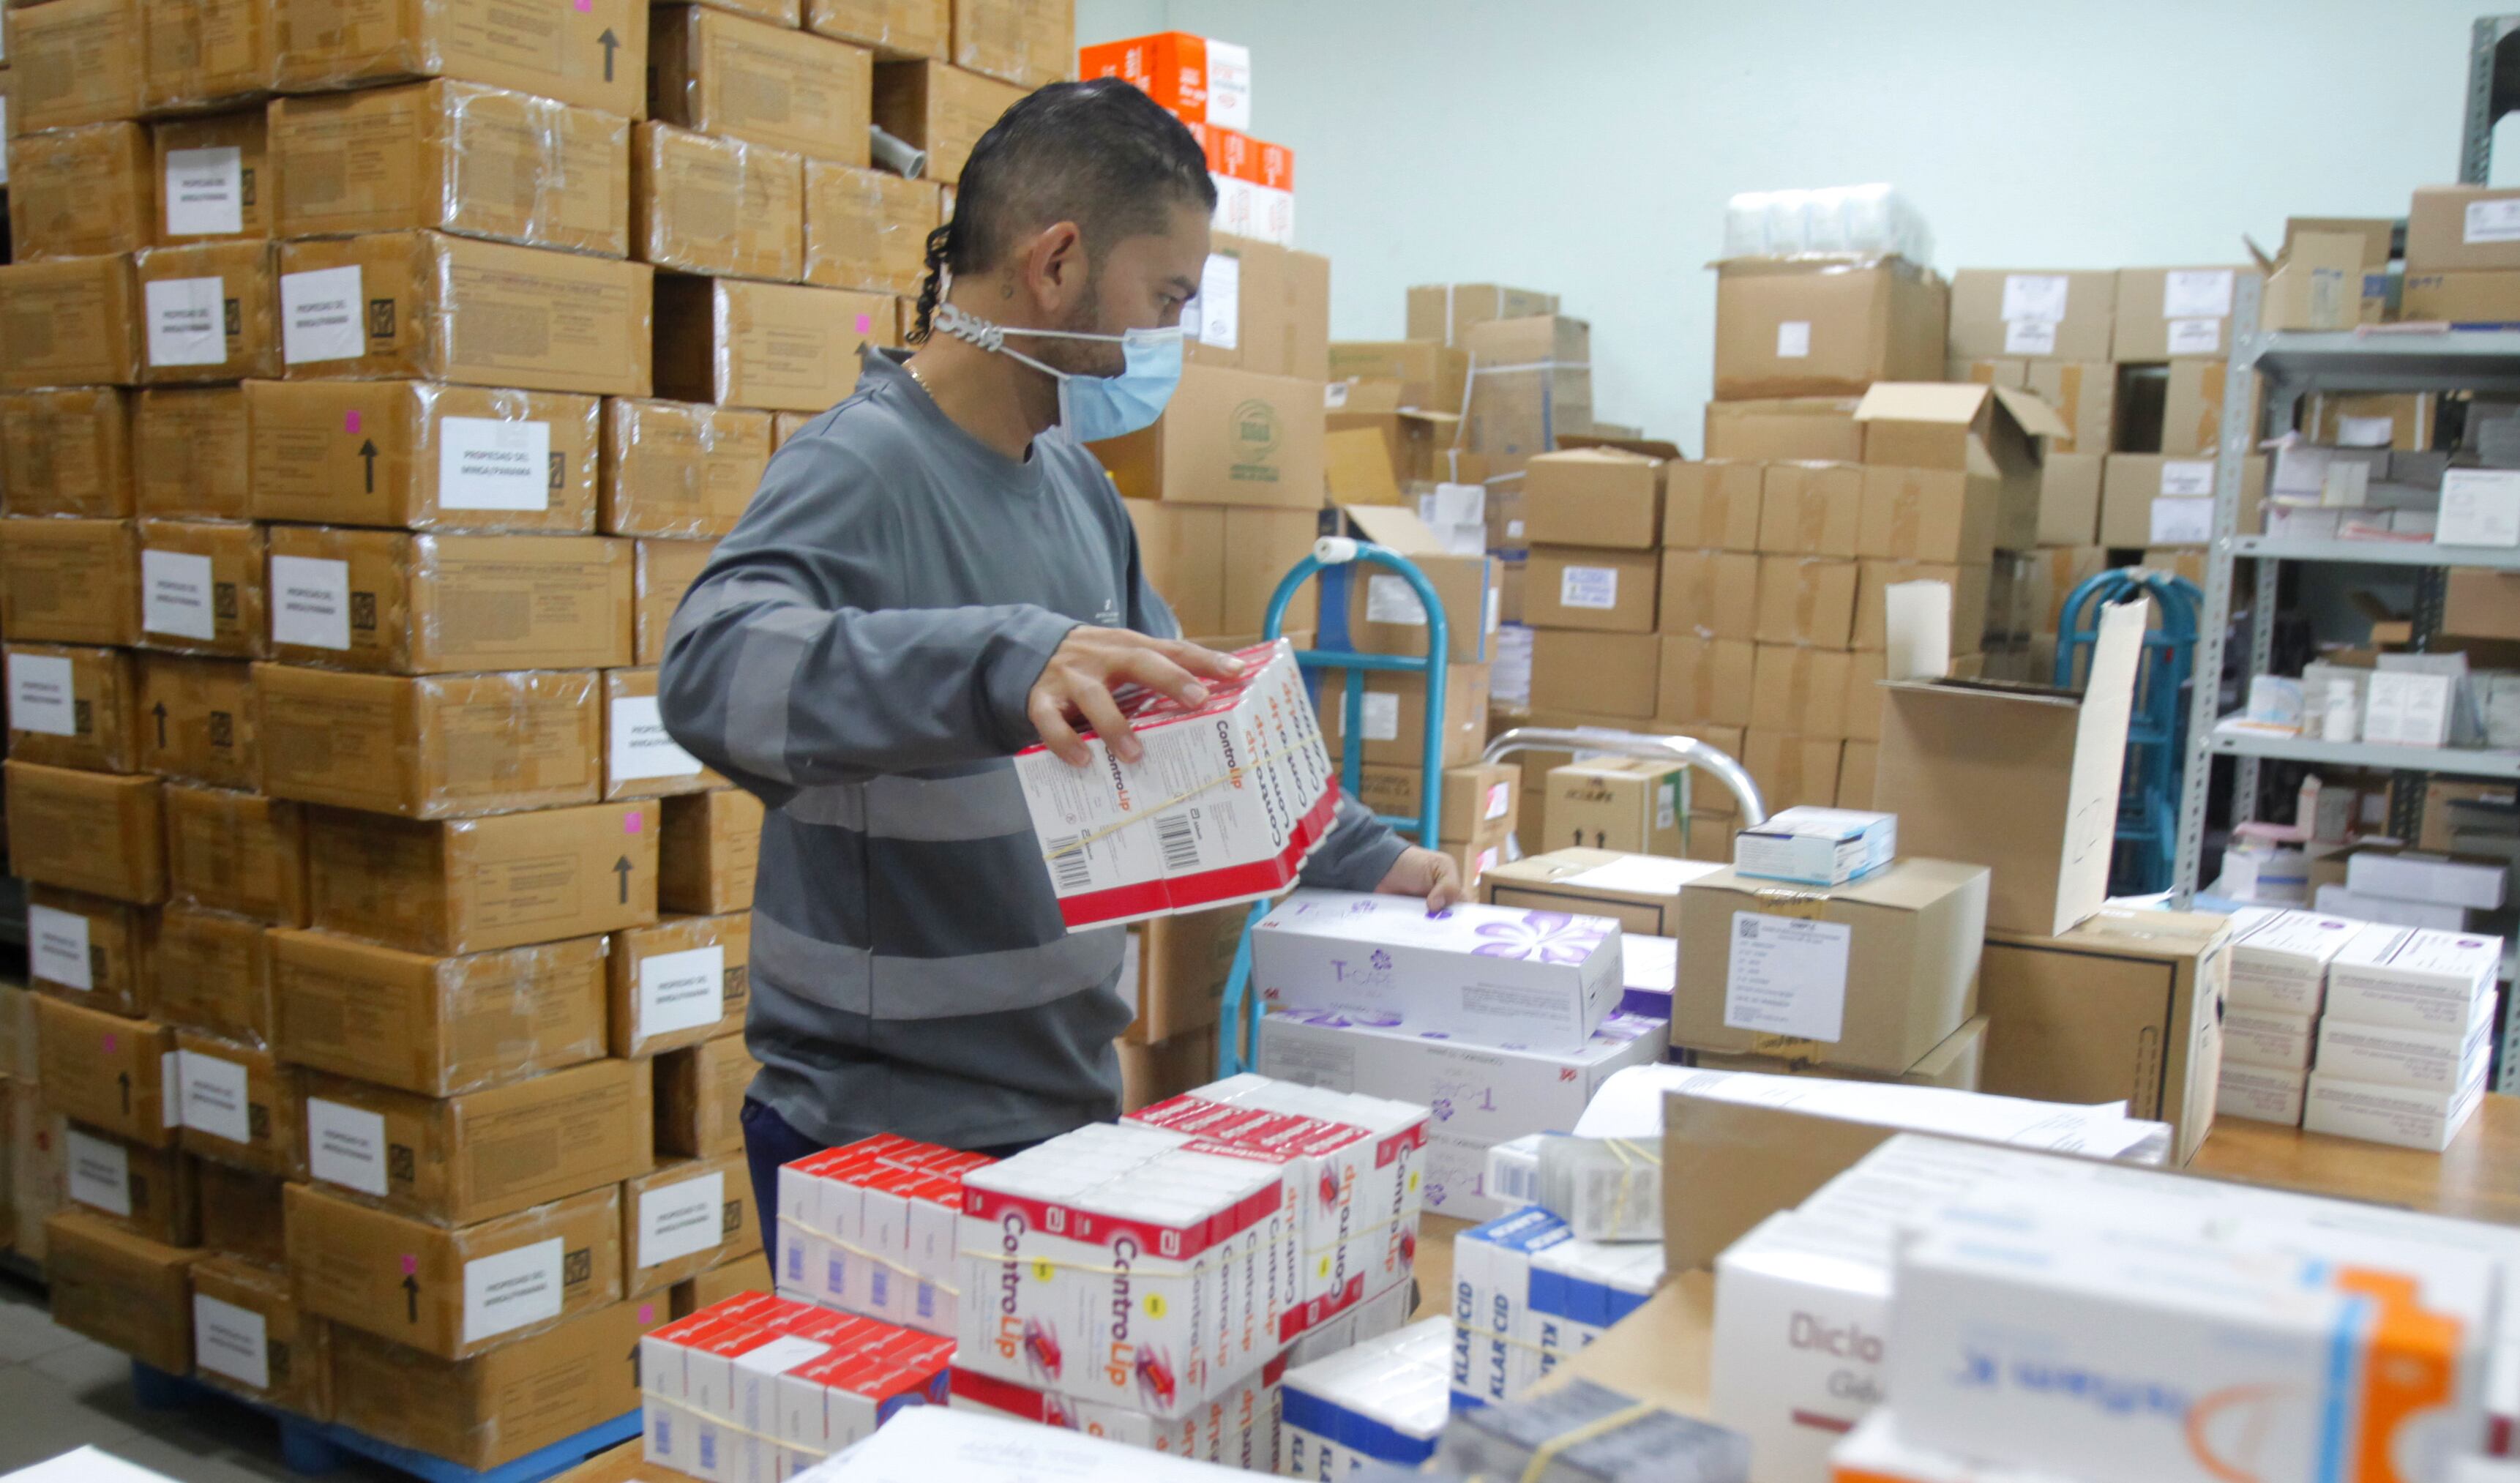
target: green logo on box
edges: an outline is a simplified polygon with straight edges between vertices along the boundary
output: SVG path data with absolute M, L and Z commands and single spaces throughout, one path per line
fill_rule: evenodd
M 1253 397 L 1242 402 L 1232 410 L 1227 430 L 1233 475 L 1236 479 L 1277 481 L 1279 472 L 1267 463 L 1282 442 L 1282 427 L 1274 403 Z

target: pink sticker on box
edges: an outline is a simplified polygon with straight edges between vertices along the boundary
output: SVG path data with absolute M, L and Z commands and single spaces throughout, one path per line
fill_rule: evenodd
M 113 1032 L 108 1032 L 103 1035 L 102 1043 L 104 1052 L 108 1054 L 114 1054 L 118 1048 L 118 1035 Z
M 416 1275 L 418 1265 L 416 1256 L 412 1254 L 403 1254 L 400 1258 L 400 1267 L 403 1274 L 408 1277 Z
M 652 1324 L 654 1320 L 654 1311 L 652 1303 L 643 1303 L 639 1311 L 639 1322 L 644 1326 Z
M 353 408 L 345 412 L 345 432 L 352 434 L 360 434 L 363 427 L 363 417 L 361 411 Z
M 644 831 L 644 814 L 642 810 L 634 809 L 625 814 L 623 824 L 625 833 L 638 833 Z
M 581 14 L 588 14 L 592 12 L 592 0 L 574 0 L 574 9 Z
M 870 314 L 861 313 L 856 316 L 856 332 L 863 335 L 872 333 L 872 318 Z

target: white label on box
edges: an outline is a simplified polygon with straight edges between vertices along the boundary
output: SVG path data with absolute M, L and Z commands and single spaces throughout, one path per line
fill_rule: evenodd
M 1808 358 L 1811 352 L 1812 323 L 1804 321 L 1783 321 L 1778 325 L 1776 353 L 1778 358 Z
M 17 653 L 7 655 L 9 690 L 9 723 L 12 730 L 57 736 L 73 736 L 77 733 L 73 664 L 68 657 Z
M 383 1115 L 310 1096 L 305 1112 L 310 1173 L 315 1178 L 381 1198 L 387 1193 L 385 1132 Z
M 639 1198 L 638 1235 L 634 1266 L 643 1270 L 709 1249 L 723 1238 L 724 1171 L 713 1171 L 705 1175 L 642 1191 Z
M 273 555 L 269 560 L 273 641 L 278 644 L 346 651 L 349 647 L 349 567 L 347 562 Z
M 681 951 L 652 955 L 642 960 L 639 968 L 639 1032 L 644 1038 L 709 1025 L 724 1016 L 724 948 L 720 944 Z
M 229 146 L 172 151 L 167 153 L 164 179 L 164 226 L 167 237 L 231 236 L 243 232 L 243 172 L 241 148 Z
M 1665 831 L 1678 828 L 1677 803 L 1680 786 L 1679 775 L 1675 774 L 1655 787 L 1656 809 L 1656 829 Z
M 270 1387 L 265 1321 L 260 1314 L 197 1291 L 192 1298 L 197 1367 L 202 1370 L 226 1376 L 257 1391 Z
M 2068 311 L 2070 280 L 2065 274 L 2007 274 L 2004 280 L 2000 317 L 2008 322 L 2025 321 L 2053 324 L 2065 318 Z
M 2337 445 L 2345 447 L 2375 448 L 2389 448 L 2395 440 L 2395 421 L 2389 417 L 2339 416 L 2338 423 Z
M 438 500 L 441 509 L 542 513 L 550 508 L 551 465 L 551 430 L 549 422 L 449 417 L 441 419 Z
M 1737 911 L 1733 916 L 1726 994 L 1725 1024 L 1732 1028 L 1822 1042 L 1836 1042 L 1842 1033 L 1852 929 L 1848 924 Z
M 118 1143 L 82 1132 L 74 1126 L 67 1130 L 64 1147 L 68 1197 L 77 1202 L 127 1219 L 131 1214 L 128 1161 L 128 1150 Z
M 465 1264 L 462 1342 L 469 1344 L 560 1316 L 562 1304 L 563 1240 L 557 1236 L 501 1253 L 475 1259 Z
M 1518 540 L 1525 537 L 1525 522 L 1522 518 L 1516 517 L 1508 519 L 1508 534 L 1509 539 Z
M 2435 539 L 2438 544 L 2498 547 L 2520 545 L 2520 472 L 2463 469 L 2451 471 L 2444 476 L 2440 511 Z
M 702 772 L 702 763 L 673 741 L 662 724 L 658 697 L 622 697 L 611 701 L 609 762 L 611 780 L 616 784 L 661 778 L 690 778 Z
M 802 1336 L 788 1335 L 773 1340 L 744 1353 L 734 1362 L 737 1367 L 756 1373 L 777 1374 L 788 1371 L 829 1353 L 830 1346 Z
M 292 365 L 361 357 L 366 351 L 363 283 L 359 266 L 350 266 L 282 275 L 280 283 L 285 363 Z
M 144 550 L 141 554 L 143 588 L 143 628 L 148 632 L 205 641 L 215 638 L 215 617 L 212 605 L 213 568 L 209 557 L 169 551 Z
M 2171 271 L 2165 277 L 2162 313 L 2166 319 L 2175 320 L 2199 317 L 2224 318 L 2231 313 L 2234 291 L 2234 273 L 2229 269 Z
M 2050 355 L 2054 353 L 2057 337 L 2057 322 L 2050 320 L 2005 320 L 2004 352 L 2008 355 Z
M 1493 821 L 1505 817 L 1512 801 L 1513 785 L 1508 783 L 1499 783 L 1489 786 L 1482 822 Z
M 161 1126 L 169 1129 L 180 1128 L 182 1107 L 181 1062 L 177 1052 L 170 1050 L 160 1054 L 160 1102 Z
M 1190 307 L 1195 338 L 1201 343 L 1229 350 L 1238 348 L 1240 257 L 1212 251 L 1206 259 L 1196 298 Z
M 1245 132 L 1251 129 L 1250 56 L 1247 46 L 1211 39 L 1203 41 L 1206 61 L 1206 122 L 1214 126 Z
M 89 919 L 81 915 L 40 905 L 28 905 L 27 912 L 32 975 L 40 979 L 80 991 L 94 990 Z
M 2181 319 L 2168 322 L 2168 353 L 2176 355 L 2219 354 L 2222 347 L 2222 321 L 2218 319 Z
M 1399 734 L 1400 697 L 1396 693 L 1366 692 L 1361 698 L 1361 732 L 1366 741 L 1397 741 Z
M 2150 545 L 2161 546 L 2204 544 L 2212 539 L 2215 503 L 2213 498 L 2155 498 L 2150 507 Z
M 1337 411 L 1343 409 L 1347 403 L 1352 383 L 1345 381 L 1337 381 L 1325 383 L 1325 410 L 1329 411 Z
M 1626 855 L 1609 863 L 1589 869 L 1560 882 L 1566 886 L 1659 896 L 1676 895 L 1687 882 L 1720 871 L 1721 865 L 1642 855 Z
M 1603 610 L 1615 608 L 1618 601 L 1618 568 L 1570 565 L 1562 568 L 1559 599 L 1560 606 L 1565 607 Z
M 212 276 L 148 282 L 144 289 L 149 364 L 154 367 L 217 366 L 227 358 L 223 279 Z
M 1367 584 L 1367 616 L 1369 621 L 1422 626 L 1427 622 L 1425 609 L 1407 580 L 1397 575 L 1371 574 Z
M 2469 244 L 2491 244 L 2520 241 L 2520 199 L 2478 200 L 2467 204 L 2464 211 L 2463 242 Z
M 246 1065 L 242 1063 L 188 1050 L 178 1052 L 181 1125 L 241 1146 L 252 1143 Z
M 2157 494 L 2164 497 L 2211 497 L 2215 491 L 2216 464 L 2209 460 L 2166 460 L 2161 465 Z

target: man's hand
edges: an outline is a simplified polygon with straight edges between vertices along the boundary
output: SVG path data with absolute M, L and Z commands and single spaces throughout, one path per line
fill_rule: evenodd
M 1429 915 L 1451 908 L 1466 898 L 1456 862 L 1447 854 L 1418 846 L 1411 846 L 1397 859 L 1375 889 L 1377 893 L 1425 897 Z
M 1079 717 L 1122 761 L 1136 763 L 1144 753 L 1112 695 L 1113 690 L 1132 683 L 1153 690 L 1190 708 L 1205 703 L 1209 693 L 1199 679 L 1234 679 L 1242 672 L 1242 661 L 1188 642 L 1156 639 L 1127 629 L 1082 625 L 1069 632 L 1033 685 L 1025 708 L 1044 744 L 1063 761 L 1082 768 L 1091 764 L 1092 752 L 1074 721 Z

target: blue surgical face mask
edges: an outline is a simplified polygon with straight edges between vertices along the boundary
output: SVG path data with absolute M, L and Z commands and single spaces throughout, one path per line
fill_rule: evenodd
M 1182 379 L 1185 337 L 1180 327 L 1128 331 L 1121 336 L 1001 327 L 972 315 L 949 302 L 937 305 L 933 327 L 991 352 L 1003 353 L 1053 378 L 1058 382 L 1061 427 L 1081 442 L 1101 441 L 1140 430 L 1157 422 Z M 1098 377 L 1066 373 L 1004 345 L 1004 337 L 1011 335 L 1121 343 L 1125 368 L 1115 377 Z

